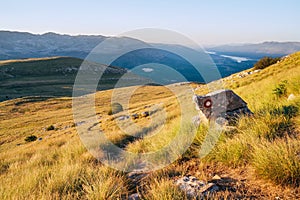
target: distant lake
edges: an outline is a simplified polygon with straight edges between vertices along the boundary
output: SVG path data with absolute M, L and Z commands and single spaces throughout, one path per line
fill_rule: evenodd
M 252 60 L 252 59 L 244 57 L 232 56 L 222 54 L 220 55 L 215 52 L 207 51 L 205 52 L 212 55 L 218 55 L 225 58 L 229 58 L 239 63 Z

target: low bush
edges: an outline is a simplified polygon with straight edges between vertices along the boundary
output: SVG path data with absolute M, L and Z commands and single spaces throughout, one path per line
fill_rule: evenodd
M 279 98 L 283 96 L 286 96 L 287 94 L 287 81 L 285 80 L 281 82 L 273 89 L 273 94 L 276 95 L 277 98 Z
M 30 135 L 32 136 L 27 136 L 25 139 L 26 142 L 32 142 L 38 139 L 37 138 L 35 135 Z
M 123 108 L 121 104 L 119 103 L 114 103 L 111 105 L 111 109 L 108 111 L 108 115 L 112 115 L 120 112 L 123 111 Z
M 261 59 L 254 65 L 254 69 L 256 70 L 259 69 L 263 69 L 278 62 L 278 60 L 279 62 L 281 58 L 280 58 L 265 57 Z
M 52 125 L 51 125 L 45 129 L 48 131 L 55 130 L 55 127 Z

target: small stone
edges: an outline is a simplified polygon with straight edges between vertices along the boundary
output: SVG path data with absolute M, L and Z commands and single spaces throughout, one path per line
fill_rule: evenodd
M 208 193 L 214 192 L 219 190 L 218 186 L 216 184 L 212 183 L 206 183 L 193 176 L 184 176 L 176 181 L 175 184 L 190 197 L 194 198 L 195 197 L 199 195 L 205 196 Z
M 123 115 L 119 117 L 118 118 L 119 121 L 123 121 L 129 118 L 129 116 L 125 115 Z
M 135 113 L 136 114 L 131 115 L 131 118 L 134 119 L 138 119 L 139 117 L 139 115 Z
M 184 177 L 182 180 L 185 182 L 188 182 L 190 179 L 188 177 Z
M 214 192 L 219 190 L 219 187 L 213 183 L 208 183 L 208 184 L 201 188 L 199 191 L 201 193 Z
M 142 117 L 148 117 L 150 115 L 148 111 L 146 111 L 142 113 Z
M 197 114 L 197 116 L 194 116 L 192 119 L 193 124 L 197 127 L 200 125 L 200 118 Z
M 289 101 L 293 101 L 296 97 L 294 94 L 290 94 L 287 100 Z
M 219 175 L 215 175 L 212 179 L 213 180 L 221 180 L 222 179 Z
M 133 193 L 135 194 L 131 194 L 128 198 L 130 200 L 139 200 L 140 198 L 138 193 Z

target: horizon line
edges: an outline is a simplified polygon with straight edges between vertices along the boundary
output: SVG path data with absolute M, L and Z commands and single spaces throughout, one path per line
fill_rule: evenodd
M 52 33 L 53 34 L 64 36 L 70 36 L 74 37 L 83 36 L 99 36 L 108 38 L 111 37 L 119 37 L 116 35 L 107 35 L 96 33 L 86 34 L 88 33 L 79 33 L 75 34 L 69 33 L 63 33 L 58 31 L 54 31 L 36 32 L 24 30 L 4 30 L 0 29 L 0 32 L 7 32 L 22 33 L 26 33 L 34 35 L 44 35 Z M 251 42 L 238 42 L 220 43 L 202 44 L 202 46 L 206 46 L 208 47 L 228 45 L 228 46 L 245 45 L 255 44 L 272 43 L 272 42 L 277 43 L 300 43 L 300 41 L 286 40 L 261 40 L 263 41 Z

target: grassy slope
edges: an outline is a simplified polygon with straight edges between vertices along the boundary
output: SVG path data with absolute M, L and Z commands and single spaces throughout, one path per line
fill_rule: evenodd
M 139 188 L 144 198 L 149 199 L 181 199 L 185 199 L 185 194 L 181 193 L 172 183 L 172 177 L 191 174 L 208 181 L 215 173 L 234 180 L 232 187 L 237 191 L 225 191 L 218 193 L 216 197 L 247 198 L 273 198 L 277 196 L 294 199 L 299 197 L 299 185 L 300 177 L 299 156 L 300 148 L 298 131 L 300 126 L 300 118 L 297 110 L 300 106 L 300 52 L 281 62 L 262 71 L 240 79 L 235 75 L 224 80 L 226 87 L 231 88 L 245 99 L 255 114 L 252 118 L 241 118 L 236 130 L 222 134 L 221 139 L 214 150 L 207 158 L 200 160 L 194 156 L 206 132 L 204 127 L 200 127 L 193 146 L 182 158 L 165 169 L 152 173 L 145 181 L 145 186 Z M 131 186 L 125 174 L 105 167 L 89 154 L 80 141 L 75 129 L 71 111 L 72 102 L 70 98 L 62 98 L 42 99 L 36 98 L 24 98 L 2 102 L 0 104 L 0 199 L 28 199 L 32 198 L 47 199 L 51 198 L 58 199 L 83 198 L 94 199 L 115 199 L 128 196 Z M 177 101 L 170 91 L 161 87 L 147 86 L 136 90 L 132 97 L 129 112 L 138 113 L 148 110 L 147 106 L 161 102 L 168 114 L 167 122 L 161 134 L 134 141 L 128 140 L 127 136 L 114 126 L 114 116 L 108 115 L 111 91 L 104 91 L 97 93 L 96 98 L 97 115 L 101 118 L 101 128 L 114 134 L 108 136 L 116 143 L 126 141 L 125 147 L 128 151 L 137 152 L 145 152 L 158 149 L 173 138 L 175 129 L 178 128 L 179 113 Z M 287 101 L 285 96 L 276 99 L 271 91 L 283 80 L 287 80 L 287 94 L 294 93 L 297 98 L 293 101 Z M 139 125 L 151 128 L 152 125 L 148 117 L 134 121 Z M 30 143 L 24 142 L 25 136 L 35 135 L 43 139 Z M 52 124 L 57 129 L 49 131 L 44 130 Z M 201 94 L 203 86 L 194 85 Z
M 82 59 L 67 57 L 50 57 L 48 58 L 42 58 L 18 60 L 0 61 L 0 101 L 21 97 L 32 96 L 44 96 L 57 97 L 72 96 L 72 89 L 77 72 L 83 61 Z M 119 74 L 110 73 L 105 75 L 101 85 L 103 87 L 98 90 L 111 89 L 114 82 L 110 79 L 119 77 Z M 99 69 L 104 66 L 98 65 Z

